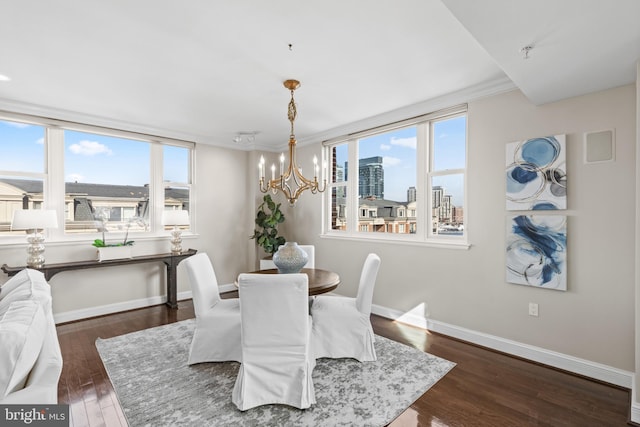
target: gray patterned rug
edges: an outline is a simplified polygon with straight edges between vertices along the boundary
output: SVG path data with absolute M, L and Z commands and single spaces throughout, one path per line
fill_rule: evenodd
M 317 404 L 304 411 L 282 405 L 265 405 L 241 413 L 231 402 L 231 394 L 239 367 L 237 362 L 209 363 L 187 366 L 187 359 L 195 321 L 192 319 L 112 338 L 96 340 L 96 345 L 130 426 L 315 426 L 384 426 L 393 420 L 456 365 L 453 363 L 377 335 L 375 346 L 378 358 L 376 362 L 362 363 L 349 359 L 319 359 L 313 373 Z

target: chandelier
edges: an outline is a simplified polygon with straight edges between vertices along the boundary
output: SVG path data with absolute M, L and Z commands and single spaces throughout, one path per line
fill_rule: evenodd
M 280 156 L 279 177 L 276 177 L 276 166 L 272 163 L 271 170 L 271 179 L 266 182 L 265 173 L 265 161 L 262 155 L 259 164 L 259 184 L 261 192 L 265 193 L 271 190 L 275 196 L 279 190 L 283 192 L 290 205 L 294 206 L 301 193 L 306 190 L 310 190 L 312 194 L 325 191 L 326 187 L 326 164 L 323 164 L 321 181 L 323 186 L 320 189 L 318 178 L 319 165 L 317 157 L 314 154 L 313 161 L 314 175 L 313 179 L 308 179 L 303 176 L 301 168 L 296 164 L 296 140 L 294 132 L 294 123 L 297 113 L 294 97 L 294 91 L 300 86 L 300 82 L 296 80 L 286 80 L 284 83 L 285 88 L 289 89 L 291 93 L 291 99 L 288 105 L 288 119 L 291 124 L 291 129 L 288 146 L 289 156 L 289 165 L 285 168 L 285 157 L 283 153 Z

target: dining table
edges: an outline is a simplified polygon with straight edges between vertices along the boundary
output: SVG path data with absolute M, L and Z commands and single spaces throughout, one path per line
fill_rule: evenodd
M 340 283 L 340 276 L 335 272 L 327 270 L 315 268 L 304 268 L 299 272 L 302 273 L 307 274 L 308 278 L 309 292 L 309 296 L 312 296 L 330 292 L 336 289 Z M 277 269 L 266 269 L 262 270 L 258 270 L 249 272 L 251 274 L 280 274 Z M 237 279 L 234 284 L 238 286 Z

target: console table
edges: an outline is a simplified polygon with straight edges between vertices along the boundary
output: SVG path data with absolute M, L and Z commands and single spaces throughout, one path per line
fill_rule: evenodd
M 55 274 L 66 271 L 107 267 L 153 262 L 163 262 L 167 270 L 167 277 L 166 281 L 167 289 L 167 299 L 166 304 L 172 308 L 177 308 L 177 265 L 184 259 L 196 254 L 197 250 L 193 249 L 189 249 L 178 254 L 169 253 L 140 256 L 129 258 L 100 261 L 92 260 L 52 264 L 46 264 L 38 270 L 43 273 L 47 281 L 51 279 Z M 5 264 L 0 268 L 9 276 L 13 276 L 27 267 L 24 266 L 16 267 L 10 267 Z

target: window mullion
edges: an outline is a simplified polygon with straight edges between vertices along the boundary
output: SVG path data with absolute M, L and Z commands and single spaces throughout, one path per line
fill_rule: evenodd
M 150 230 L 154 233 L 159 233 L 163 231 L 162 220 L 162 213 L 164 209 L 165 189 L 163 181 L 163 146 L 158 143 L 151 143 L 150 150 L 150 173 L 149 194 Z
M 430 169 L 429 164 L 430 155 L 429 132 L 429 123 L 422 123 L 417 126 L 417 138 L 416 157 L 417 161 L 416 194 L 416 211 L 417 215 L 416 220 L 417 233 L 425 240 L 428 235 L 428 231 L 431 226 L 431 215 L 426 214 L 431 211 L 430 209 L 431 203 L 429 195 L 430 193 L 430 186 L 428 173 Z
M 359 191 L 358 184 L 359 177 L 358 170 L 358 147 L 357 140 L 349 140 L 348 145 L 348 168 L 347 191 L 347 233 L 353 233 L 358 232 L 358 224 L 359 210 L 358 195 Z
M 67 210 L 65 194 L 64 155 L 64 130 L 58 127 L 48 126 L 45 131 L 45 160 L 46 166 L 44 184 L 44 208 L 55 210 L 58 220 L 58 228 L 54 229 L 48 230 L 50 237 L 57 240 L 63 238 L 65 231 L 65 224 L 67 217 Z

